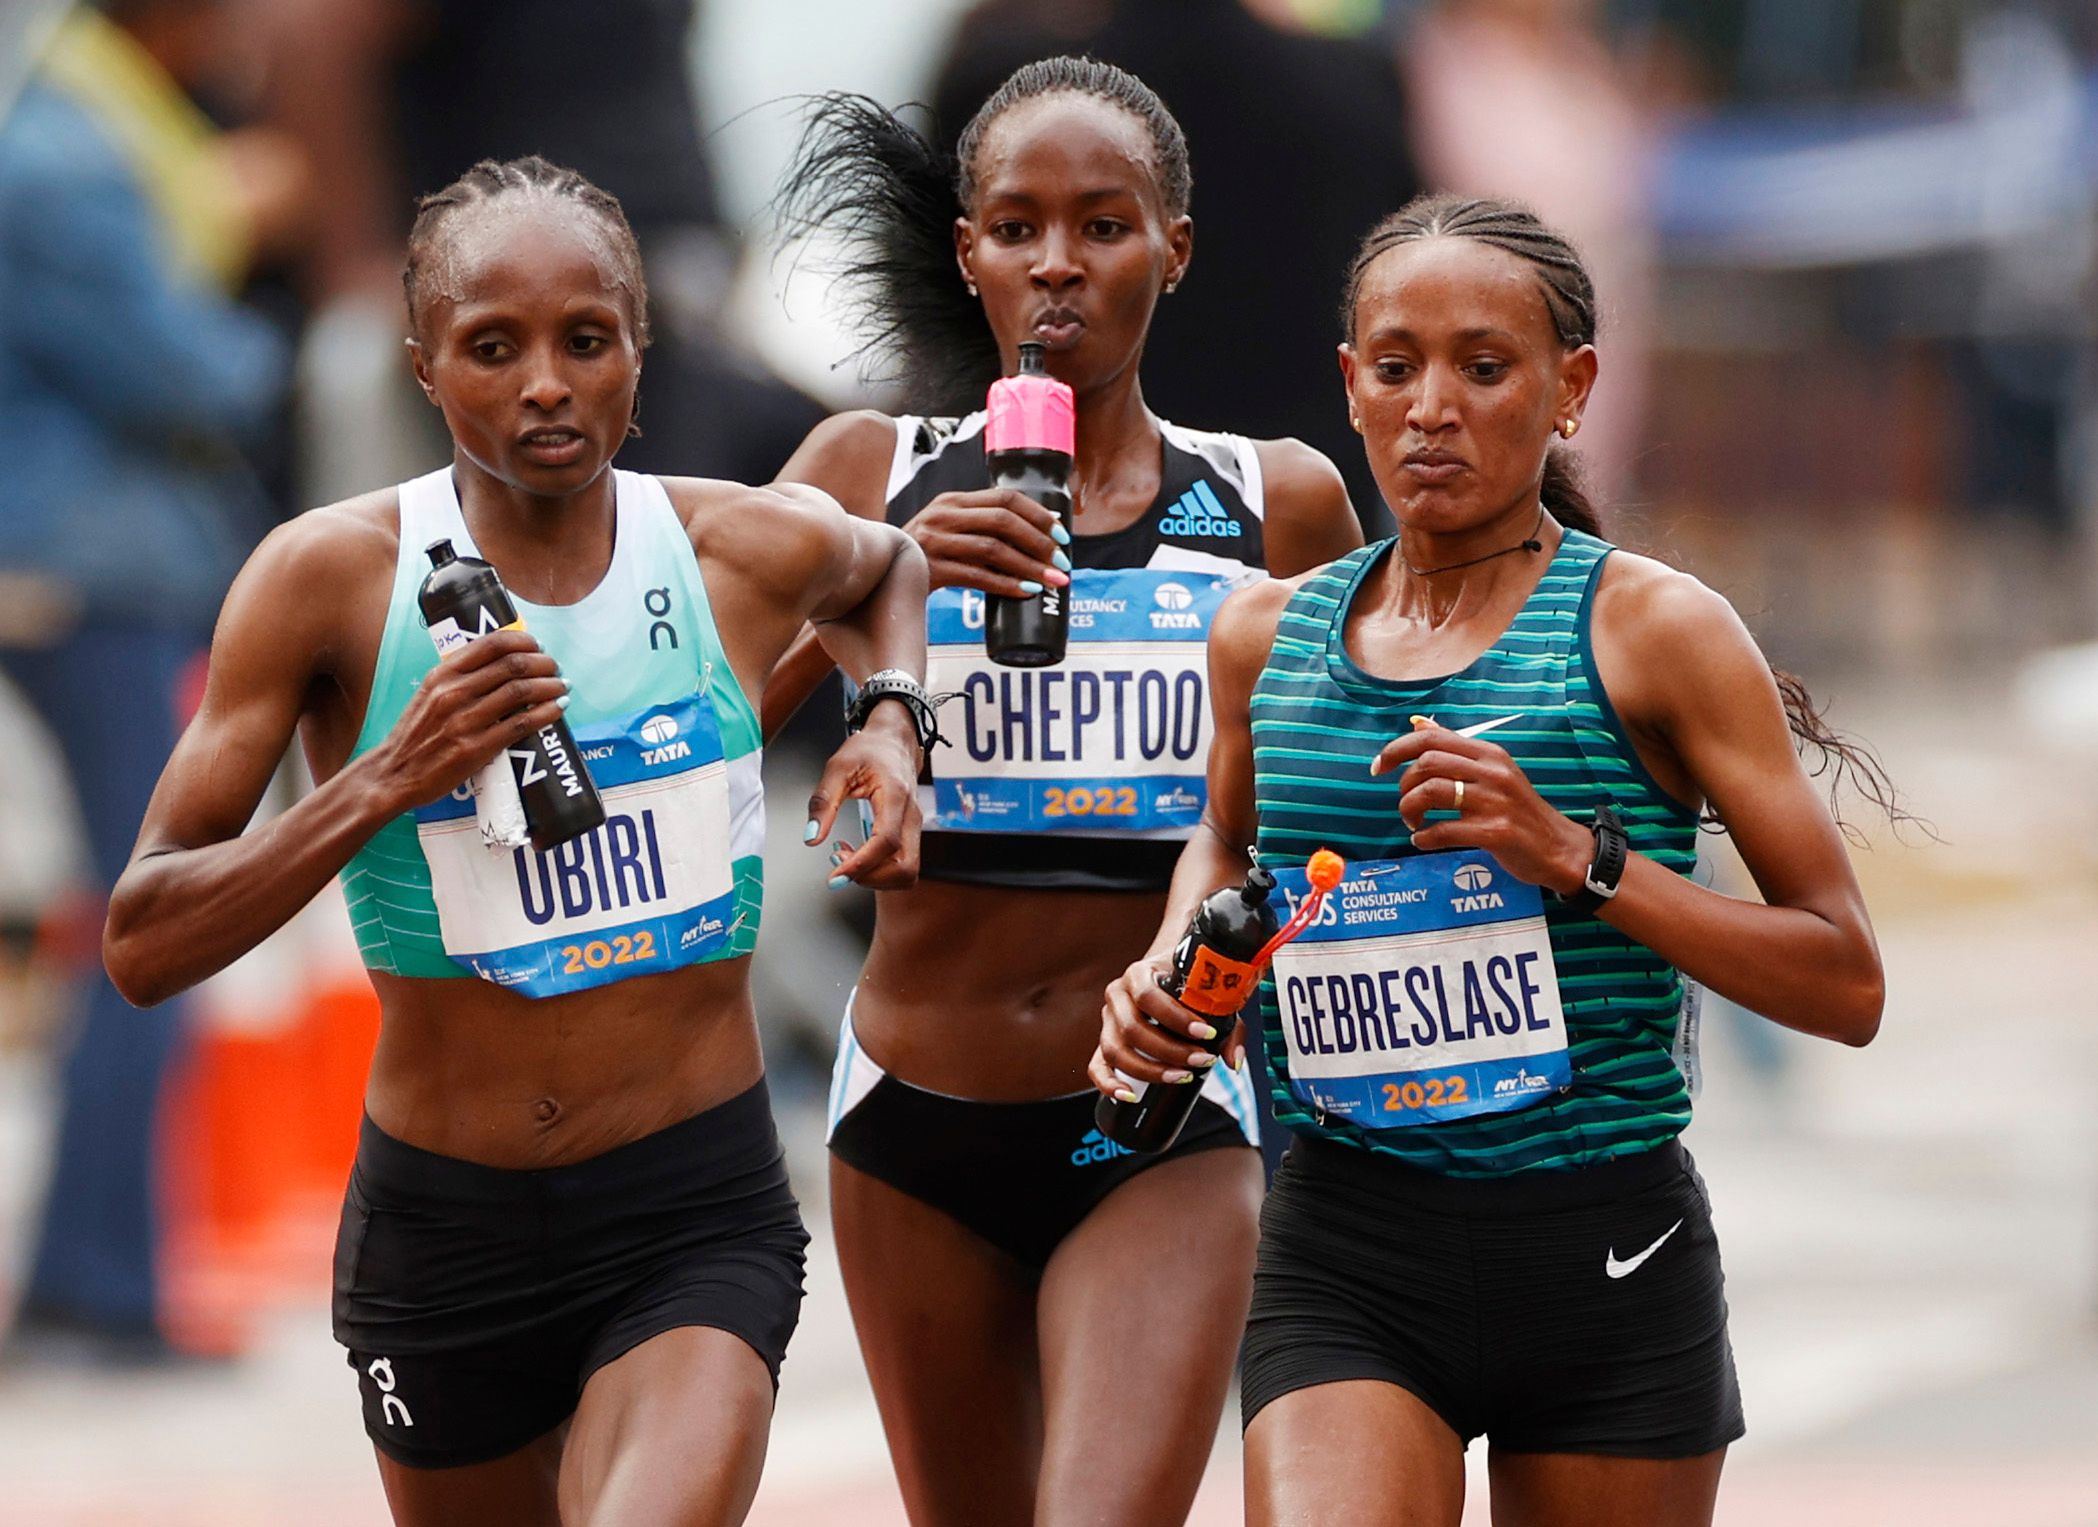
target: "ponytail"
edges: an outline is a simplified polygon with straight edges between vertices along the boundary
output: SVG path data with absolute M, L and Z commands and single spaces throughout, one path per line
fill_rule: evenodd
M 1024 63 L 991 94 L 963 128 L 954 155 L 868 97 L 837 92 L 815 98 L 794 162 L 775 201 L 782 235 L 790 239 L 819 232 L 844 242 L 846 257 L 832 273 L 854 294 L 863 342 L 860 354 L 881 366 L 869 378 L 902 382 L 907 407 L 928 414 L 962 414 L 980 406 L 986 389 L 1001 373 L 1000 354 L 980 302 L 963 284 L 954 247 L 953 225 L 974 205 L 977 158 L 992 124 L 1021 102 L 1061 93 L 1092 97 L 1128 114 L 1147 134 L 1161 201 L 1170 217 L 1187 213 L 1193 178 L 1182 128 L 1155 93 L 1135 75 L 1097 59 L 1060 56 Z
M 1539 490 L 1541 504 L 1561 526 L 1599 538 L 1603 536 L 1600 513 L 1588 496 L 1581 482 L 1578 466 L 1571 453 L 1556 445 L 1548 449 Z
M 774 202 L 783 239 L 820 234 L 841 240 L 846 254 L 834 274 L 853 295 L 865 343 L 859 354 L 879 358 L 881 370 L 869 379 L 901 382 L 907 409 L 930 414 L 960 414 L 976 407 L 1001 370 L 996 344 L 979 300 L 968 292 L 956 263 L 952 227 L 963 213 L 955 161 L 926 135 L 866 96 L 836 92 L 816 98 L 791 167 Z

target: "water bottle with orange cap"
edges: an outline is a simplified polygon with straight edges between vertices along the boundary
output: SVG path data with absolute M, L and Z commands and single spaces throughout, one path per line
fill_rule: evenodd
M 1344 865 L 1338 854 L 1320 848 L 1305 865 L 1312 890 L 1286 924 L 1280 924 L 1269 897 L 1276 883 L 1270 871 L 1255 866 L 1242 886 L 1220 888 L 1201 903 L 1175 949 L 1170 970 L 1159 977 L 1160 988 L 1184 1006 L 1212 1021 L 1215 1038 L 1191 1042 L 1219 1055 L 1231 1034 L 1231 1022 L 1253 993 L 1262 972 L 1277 950 L 1308 926 L 1317 915 L 1326 894 L 1339 885 Z M 1096 1125 L 1107 1138 L 1131 1150 L 1155 1153 L 1169 1149 L 1186 1122 L 1201 1091 L 1199 1076 L 1187 1084 L 1152 1085 L 1125 1076 L 1123 1080 L 1135 1102 L 1103 1096 L 1096 1107 Z

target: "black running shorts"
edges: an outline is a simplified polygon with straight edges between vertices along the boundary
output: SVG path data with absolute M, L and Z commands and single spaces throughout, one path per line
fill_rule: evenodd
M 1136 1153 L 1103 1138 L 1095 1124 L 1096 1090 L 1038 1101 L 981 1102 L 930 1092 L 885 1075 L 840 1119 L 829 1140 L 831 1152 L 849 1165 L 939 1210 L 1035 1273 L 1041 1273 L 1059 1245 L 1113 1190 L 1159 1163 L 1208 1150 L 1250 1146 L 1243 1125 L 1206 1097 L 1198 1100 L 1177 1141 L 1163 1154 Z
M 1531 1172 L 1500 1179 L 1457 1179 L 1426 1173 L 1351 1146 L 1300 1137 L 1294 1141 L 1266 1199 L 1241 1387 L 1244 1422 L 1292 1391 L 1343 1380 L 1383 1380 L 1418 1395 L 1465 1441 L 1484 1434 L 1498 1450 L 1670 1459 L 1704 1454 L 1738 1439 L 1745 1431 L 1727 1329 L 1723 1278 L 1707 1193 L 1687 1153 L 1675 1141 L 1641 1155 L 1565 1172 Z
M 335 1259 L 334 1330 L 358 1376 L 367 1432 L 385 1455 L 411 1467 L 450 1467 L 492 1460 L 521 1448 L 568 1418 L 592 1373 L 652 1337 L 686 1325 L 719 1328 L 740 1337 L 764 1360 L 774 1379 L 798 1319 L 806 1235 L 789 1184 L 763 1081 L 722 1105 L 585 1161 L 546 1169 L 508 1171 L 441 1156 L 397 1141 L 365 1119 L 342 1218 Z

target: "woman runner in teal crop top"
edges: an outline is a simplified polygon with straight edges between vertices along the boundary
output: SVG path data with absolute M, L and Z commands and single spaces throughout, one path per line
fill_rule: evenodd
M 1708 1200 L 1677 1135 L 1689 1119 L 1686 978 L 1801 1031 L 1863 1045 L 1878 1028 L 1884 986 L 1870 925 L 1836 825 L 1797 758 L 1792 739 L 1832 740 L 1803 698 L 1788 703 L 1730 606 L 1688 576 L 1611 548 L 1552 442 L 1575 434 L 1596 375 L 1595 295 L 1573 248 L 1519 207 L 1444 196 L 1417 202 L 1373 231 L 1350 273 L 1341 361 L 1351 416 L 1401 533 L 1311 573 L 1238 593 L 1218 615 L 1210 642 L 1216 723 L 1205 825 L 1184 854 L 1153 953 L 1109 989 L 1094 1085 L 1114 1094 L 1119 1072 L 1155 1085 L 1192 1064 L 1195 1016 L 1157 991 L 1156 976 L 1198 899 L 1244 877 L 1251 848 L 1292 904 L 1307 892 L 1303 865 L 1322 846 L 1346 861 L 1341 884 L 1268 974 L 1258 998 L 1276 1110 L 1296 1136 L 1267 1201 L 1242 1377 L 1248 1520 L 1458 1524 L 1468 1440 L 1488 1436 L 1496 1521 L 1708 1524 L 1726 1446 L 1743 1432 Z M 1732 832 L 1765 904 L 1729 898 L 1690 881 L 1700 810 Z
M 480 165 L 420 206 L 405 271 L 414 373 L 454 438 L 448 469 L 300 517 L 267 538 L 226 599 L 201 709 L 171 758 L 111 906 L 105 952 L 116 985 L 135 1002 L 158 1001 L 218 970 L 276 930 L 340 872 L 383 1016 L 337 1251 L 334 1310 L 396 1522 L 740 1521 L 756 1488 L 780 1361 L 798 1311 L 805 1240 L 766 1100 L 747 960 L 757 929 L 762 818 L 754 697 L 807 622 L 850 674 L 923 673 L 924 560 L 898 530 L 849 517 L 822 493 L 617 473 L 610 464 L 633 419 L 648 314 L 637 247 L 617 202 L 574 173 L 531 159 Z M 547 854 L 483 846 L 458 788 L 503 749 L 564 712 L 607 801 L 605 825 Z M 848 798 L 866 801 L 876 826 L 838 872 L 879 887 L 909 884 L 916 870 L 917 718 L 902 704 L 876 706 L 832 759 L 810 808 L 813 843 Z M 483 635 L 440 664 L 415 607 L 428 542 L 441 537 L 495 564 L 528 627 Z M 303 801 L 252 832 L 243 830 L 295 731 L 319 784 Z

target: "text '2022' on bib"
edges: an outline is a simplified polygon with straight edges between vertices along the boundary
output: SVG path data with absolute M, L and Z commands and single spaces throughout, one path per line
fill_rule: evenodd
M 1390 1128 L 1524 1108 L 1571 1084 L 1564 1017 L 1539 889 L 1519 881 L 1482 850 L 1462 850 L 1387 861 L 1350 862 L 1313 923 L 1274 957 L 1273 977 L 1293 1092 L 1308 1106 L 1369 1128 Z M 1302 868 L 1276 869 L 1277 893 L 1292 912 L 1310 890 Z
M 1207 695 L 1206 641 L 1215 610 L 1245 578 L 1175 570 L 1079 570 L 1073 575 L 1069 639 L 1064 663 L 1049 668 L 1015 669 L 991 664 L 984 649 L 984 595 L 971 589 L 939 589 L 928 600 L 928 689 L 955 697 L 943 707 L 942 725 L 953 746 L 939 751 L 925 825 L 931 830 L 984 832 L 1183 833 L 1199 821 L 1206 797 L 1206 762 L 1213 729 Z
M 731 791 L 719 724 L 710 701 L 697 692 L 681 701 L 575 729 L 577 746 L 600 788 L 607 816 L 603 825 L 544 854 L 527 847 L 496 853 L 481 843 L 470 791 L 458 791 L 415 812 L 447 954 L 485 980 L 540 998 L 700 962 L 735 934 L 736 888 L 732 857 Z

